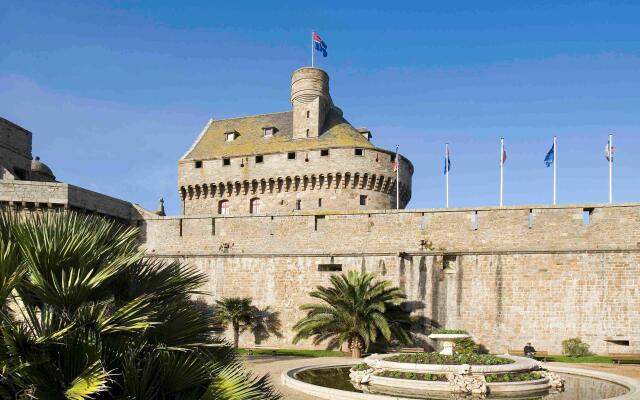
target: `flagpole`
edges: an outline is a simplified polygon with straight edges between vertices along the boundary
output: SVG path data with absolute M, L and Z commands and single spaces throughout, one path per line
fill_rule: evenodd
M 500 205 L 502 208 L 503 204 L 503 175 L 504 155 L 504 138 L 501 138 L 500 153 Z
M 314 51 L 313 34 L 313 30 L 312 32 L 311 49 L 311 56 L 312 54 L 311 61 L 312 59 L 311 66 L 313 69 L 314 65 Z
M 395 158 L 396 166 L 396 209 L 399 210 L 399 205 L 400 205 L 399 201 L 400 197 L 399 192 L 399 186 L 400 182 L 399 177 L 400 162 L 399 157 L 399 147 L 397 144 L 396 149 L 396 160 Z
M 609 157 L 609 204 L 612 204 L 612 167 L 613 153 L 612 148 L 613 150 L 612 139 L 613 135 L 609 133 L 608 153 Z
M 448 166 L 449 160 L 448 143 L 449 142 L 445 143 L 445 167 L 444 165 L 445 171 L 446 191 L 446 208 L 449 208 L 449 170 Z
M 556 205 L 556 176 L 557 156 L 557 140 L 555 135 L 553 138 L 553 156 L 554 154 L 553 163 L 553 205 Z

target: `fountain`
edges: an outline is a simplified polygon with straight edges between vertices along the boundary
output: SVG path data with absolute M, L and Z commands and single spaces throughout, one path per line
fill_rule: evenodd
M 529 358 L 506 355 L 494 355 L 456 352 L 455 347 L 457 342 L 470 336 L 464 331 L 433 332 L 430 338 L 443 342 L 444 351 L 425 353 L 372 354 L 356 365 L 315 368 L 300 368 L 284 372 L 282 378 L 284 385 L 324 399 L 369 399 L 374 400 L 391 399 L 398 400 L 421 399 L 456 399 L 469 395 L 486 398 L 512 399 L 516 398 L 545 399 L 550 396 L 556 400 L 580 398 L 586 400 L 596 400 L 619 396 L 618 399 L 636 399 L 640 391 L 640 381 L 606 373 L 562 367 L 552 367 Z

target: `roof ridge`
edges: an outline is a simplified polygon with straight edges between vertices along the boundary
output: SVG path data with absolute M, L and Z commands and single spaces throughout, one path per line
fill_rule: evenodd
M 291 109 L 290 111 L 275 112 L 251 115 L 242 116 L 229 118 L 219 119 L 212 119 L 213 123 L 221 121 L 226 121 L 242 119 L 248 118 L 252 118 L 266 116 L 274 115 L 279 114 L 292 113 Z

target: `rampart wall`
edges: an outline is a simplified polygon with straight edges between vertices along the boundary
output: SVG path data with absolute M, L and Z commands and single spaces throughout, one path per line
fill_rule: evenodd
M 206 301 L 232 296 L 251 296 L 258 305 L 269 306 L 281 315 L 283 338 L 268 340 L 268 345 L 291 346 L 293 324 L 304 314 L 297 308 L 309 300 L 308 294 L 316 285 L 327 284 L 332 269 L 369 271 L 400 286 L 408 296 L 407 307 L 423 318 L 425 334 L 430 326 L 465 329 L 492 351 L 501 352 L 511 348 L 520 348 L 529 340 L 539 349 L 560 353 L 562 340 L 578 336 L 589 343 L 594 352 L 640 352 L 640 204 L 609 206 L 504 207 L 494 208 L 396 211 L 225 217 L 160 217 L 140 221 L 145 248 L 149 255 L 179 259 L 202 270 L 209 276 Z M 253 344 L 253 339 L 246 333 L 242 339 L 245 344 Z

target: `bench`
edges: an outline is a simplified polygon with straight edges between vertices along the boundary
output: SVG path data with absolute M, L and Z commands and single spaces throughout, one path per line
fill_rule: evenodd
M 258 350 L 270 350 L 272 356 L 276 356 L 276 352 L 278 349 L 274 347 L 271 347 L 259 345 L 255 345 L 255 346 L 244 349 L 247 351 L 247 355 L 250 356 L 254 355 L 254 352 Z
M 549 355 L 548 351 L 536 351 L 534 357 L 532 358 L 537 359 L 541 359 L 546 362 L 546 361 L 549 356 Z M 510 349 L 509 351 L 508 349 L 508 354 L 511 355 L 524 357 L 525 355 L 523 350 Z
M 402 347 L 396 350 L 399 352 L 402 353 L 423 353 L 425 350 L 423 348 L 417 347 Z
M 618 364 L 619 364 L 623 361 L 628 361 L 633 362 L 640 363 L 640 353 L 608 353 L 608 355 L 612 360 Z

